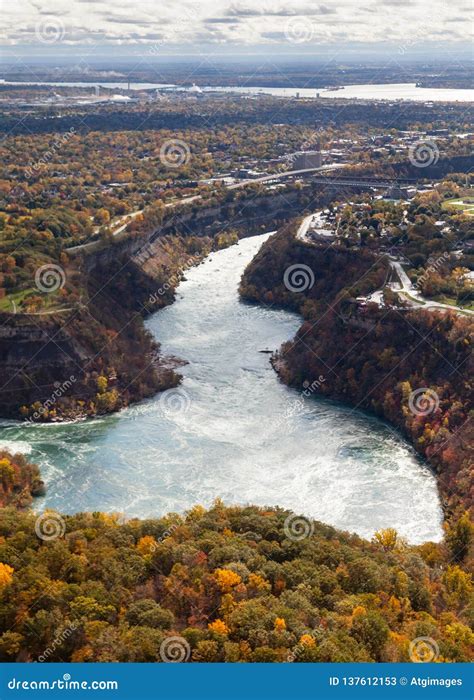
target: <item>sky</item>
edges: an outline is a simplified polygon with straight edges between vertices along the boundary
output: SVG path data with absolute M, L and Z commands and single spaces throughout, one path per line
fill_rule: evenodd
M 89 0 L 2 0 L 3 27 L 0 36 L 0 45 L 21 48 L 81 45 L 136 47 L 155 46 L 157 54 L 168 47 L 179 47 L 185 52 L 204 46 L 223 47 L 230 50 L 243 50 L 256 46 L 309 49 L 324 46 L 364 45 L 371 46 L 387 44 L 413 49 L 417 46 L 429 44 L 435 49 L 450 45 L 467 45 L 472 38 L 473 4 L 470 0 L 336 0 L 327 0 L 321 3 L 304 0 L 248 0 L 244 1 L 220 0 Z

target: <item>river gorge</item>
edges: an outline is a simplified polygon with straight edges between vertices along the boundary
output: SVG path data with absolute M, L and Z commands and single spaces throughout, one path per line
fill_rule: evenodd
M 212 255 L 188 273 L 178 288 L 176 302 L 153 315 L 146 323 L 166 354 L 188 361 L 181 369 L 183 384 L 111 416 L 84 422 L 42 425 L 4 421 L 0 431 L 1 447 L 24 452 L 40 465 L 47 488 L 46 497 L 37 500 L 37 509 L 52 508 L 65 513 L 96 510 L 122 512 L 125 517 L 161 515 L 169 511 L 181 512 L 199 502 L 208 507 L 217 496 L 229 504 L 279 505 L 369 538 L 377 528 L 392 526 L 411 543 L 442 539 L 442 515 L 435 478 L 397 431 L 376 418 L 318 397 L 318 382 L 330 381 L 330 377 L 315 377 L 315 383 L 305 395 L 280 383 L 270 364 L 268 354 L 294 335 L 302 321 L 298 315 L 281 310 L 242 303 L 236 291 L 244 269 L 270 234 L 243 239 L 238 244 Z

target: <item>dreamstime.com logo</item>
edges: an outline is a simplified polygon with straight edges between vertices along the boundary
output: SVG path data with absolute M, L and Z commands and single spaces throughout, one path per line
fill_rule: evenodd
M 9 690 L 93 690 L 118 690 L 119 686 L 118 682 L 114 680 L 86 681 L 81 681 L 71 680 L 71 674 L 65 673 L 61 679 L 49 680 L 18 680 L 14 678 L 9 681 L 7 685 Z
M 38 290 L 44 293 L 51 293 L 63 288 L 66 282 L 66 274 L 61 266 L 54 264 L 45 264 L 36 270 L 35 275 L 35 284 Z
M 427 663 L 434 662 L 439 656 L 440 651 L 437 643 L 432 637 L 418 637 L 411 641 L 409 647 L 409 656 L 412 662 L 417 663 Z
M 450 253 L 446 251 L 442 255 L 437 258 L 433 260 L 429 259 L 428 262 L 429 264 L 422 275 L 419 277 L 414 286 L 419 289 L 421 289 L 423 285 L 427 280 L 431 273 L 436 272 L 441 268 L 449 261 L 450 257 Z
M 37 421 L 54 408 L 59 398 L 60 398 L 65 394 L 68 389 L 70 389 L 77 380 L 73 374 L 68 379 L 61 383 L 59 382 L 54 383 L 55 388 L 50 397 L 43 402 L 40 407 L 36 409 L 32 415 L 25 419 L 25 422 L 34 423 Z
M 284 531 L 287 538 L 293 541 L 301 541 L 311 536 L 314 532 L 314 523 L 309 519 L 304 516 L 300 516 L 295 514 L 291 514 L 285 519 L 284 526 Z
M 174 289 L 180 282 L 184 270 L 194 266 L 201 260 L 199 255 L 189 257 L 185 262 L 174 275 L 173 275 L 159 288 L 157 292 L 150 295 L 148 299 L 148 305 L 156 304 L 163 295 L 165 295 L 167 291 Z
M 411 392 L 408 401 L 409 410 L 415 415 L 420 416 L 426 416 L 436 411 L 439 407 L 439 396 L 434 390 L 425 387 L 417 389 Z
M 64 23 L 58 17 L 48 17 L 38 22 L 35 26 L 35 34 L 36 38 L 40 43 L 47 44 L 53 44 L 61 41 L 65 38 L 66 31 Z
M 66 529 L 66 524 L 61 515 L 53 511 L 45 511 L 36 519 L 35 526 L 35 532 L 38 538 L 44 541 L 51 541 L 64 536 Z
M 433 140 L 421 140 L 412 144 L 409 148 L 409 160 L 412 165 L 419 168 L 425 168 L 437 163 L 440 155 L 437 145 Z
M 27 166 L 24 173 L 27 178 L 31 178 L 39 172 L 51 162 L 56 154 L 68 141 L 71 137 L 75 135 L 75 128 L 71 127 L 66 133 L 56 136 L 50 148 L 36 161 Z
M 159 653 L 161 660 L 165 663 L 182 663 L 188 661 L 191 653 L 191 649 L 187 640 L 179 636 L 172 636 L 164 639 L 161 644 Z
M 172 28 L 173 34 L 181 35 L 192 29 L 199 20 L 199 4 L 193 4 L 195 5 L 183 7 L 183 14 L 174 17 Z M 158 41 L 155 41 L 148 49 L 148 54 L 151 56 L 156 56 L 160 55 L 164 44 L 171 42 L 173 38 L 172 32 L 168 34 L 165 32 Z
M 191 400 L 187 392 L 180 388 L 178 389 L 171 389 L 161 393 L 159 400 L 159 406 L 163 415 L 167 417 L 173 417 L 178 415 L 187 413 L 189 411 L 191 404 Z
M 189 145 L 185 141 L 176 139 L 165 140 L 160 149 L 160 160 L 163 165 L 168 168 L 179 168 L 189 164 L 191 157 L 191 153 Z
M 315 34 L 315 26 L 313 22 L 301 17 L 293 17 L 286 23 L 285 30 L 285 36 L 287 40 L 293 43 L 306 43 L 311 41 Z
M 283 281 L 286 288 L 290 291 L 296 293 L 300 293 L 312 288 L 315 282 L 314 274 L 310 267 L 304 264 L 294 264 L 286 269 L 284 274 Z
M 54 639 L 50 646 L 47 647 L 42 654 L 38 657 L 37 661 L 40 663 L 47 661 L 54 653 L 57 649 L 61 647 L 66 640 L 78 629 L 78 624 L 75 622 L 73 622 Z
M 279 427 L 286 423 L 295 416 L 302 416 L 308 409 L 308 405 L 305 399 L 310 397 L 321 388 L 322 384 L 326 382 L 326 378 L 322 375 L 319 375 L 318 379 L 311 381 L 313 382 L 305 381 L 303 384 L 303 388 L 300 395 L 287 403 L 284 414 L 280 415 L 274 425 L 274 426 Z

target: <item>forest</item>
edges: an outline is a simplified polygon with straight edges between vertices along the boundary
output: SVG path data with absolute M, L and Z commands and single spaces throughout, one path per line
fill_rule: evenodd
M 40 516 L 9 505 L 27 469 L 19 456 L 3 456 L 0 461 L 0 491 L 3 495 L 0 525 L 0 661 L 145 662 L 182 661 L 205 662 L 281 662 L 420 661 L 455 662 L 472 660 L 472 580 L 465 566 L 465 556 L 474 534 L 465 515 L 447 532 L 446 543 L 409 546 L 391 529 L 378 531 L 370 542 L 279 508 L 227 507 L 218 499 L 209 510 L 197 505 L 183 515 L 173 514 L 150 520 L 125 520 L 119 514 L 85 513 L 65 516 L 48 510 Z M 416 639 L 430 637 L 430 646 L 416 646 Z

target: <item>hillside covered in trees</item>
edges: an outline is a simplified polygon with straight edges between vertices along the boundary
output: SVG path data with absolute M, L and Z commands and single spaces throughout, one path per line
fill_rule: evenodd
M 472 386 L 473 366 L 472 343 L 473 324 L 470 318 L 455 313 L 435 312 L 391 306 L 380 308 L 374 302 L 360 308 L 353 299 L 361 294 L 367 294 L 380 287 L 381 261 L 367 252 L 340 251 L 330 247 L 311 247 L 297 241 L 290 227 L 268 241 L 245 271 L 240 293 L 249 300 L 286 306 L 302 313 L 304 321 L 295 338 L 284 344 L 273 363 L 283 381 L 294 386 L 303 386 L 322 374 L 327 378 L 320 390 L 327 396 L 373 412 L 388 420 L 407 435 L 419 453 L 425 456 L 437 474 L 447 516 L 454 521 L 465 509 L 473 506 L 473 479 Z M 284 284 L 285 271 L 292 265 L 308 265 L 314 272 L 314 285 L 298 292 L 290 291 Z
M 201 662 L 282 662 L 415 661 L 427 654 L 436 661 L 468 661 L 472 657 L 472 583 L 458 552 L 472 535 L 467 519 L 451 532 L 446 544 L 405 545 L 392 530 L 377 532 L 372 542 L 276 508 L 226 507 L 218 500 L 209 511 L 198 505 L 182 516 L 173 513 L 161 519 L 123 521 L 120 517 L 101 513 L 85 513 L 64 517 L 50 511 L 40 515 L 5 507 L 0 512 L 0 661 L 36 661 L 155 662 L 175 660 Z M 428 646 L 419 643 L 419 638 L 430 638 Z

